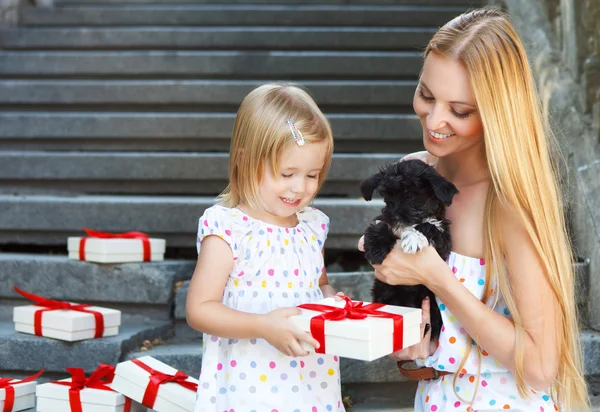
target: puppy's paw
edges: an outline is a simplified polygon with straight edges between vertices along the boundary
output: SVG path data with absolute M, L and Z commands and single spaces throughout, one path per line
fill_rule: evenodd
M 400 238 L 400 244 L 404 252 L 409 254 L 413 254 L 421 250 L 430 244 L 427 239 L 421 232 L 411 227 L 409 227 L 402 230 Z

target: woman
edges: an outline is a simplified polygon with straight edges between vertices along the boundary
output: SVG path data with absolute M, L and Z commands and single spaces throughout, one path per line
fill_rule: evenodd
M 415 411 L 500 410 L 545 411 L 568 411 L 589 410 L 582 365 L 574 296 L 574 274 L 555 167 L 550 158 L 550 134 L 546 129 L 531 72 L 523 46 L 506 15 L 496 9 L 486 8 L 463 14 L 443 26 L 432 39 L 425 51 L 425 61 L 412 105 L 422 124 L 425 152 L 409 155 L 429 162 L 460 190 L 446 214 L 452 223 L 453 252 L 445 263 L 431 246 L 413 256 L 396 249 L 375 270 L 376 277 L 389 284 L 424 284 L 435 293 L 445 323 L 438 343 L 430 342 L 429 331 L 421 343 L 391 356 L 398 360 L 416 360 L 419 366 L 435 369 L 428 380 L 420 380 L 415 401 Z M 425 301 L 423 307 L 426 324 L 430 303 Z

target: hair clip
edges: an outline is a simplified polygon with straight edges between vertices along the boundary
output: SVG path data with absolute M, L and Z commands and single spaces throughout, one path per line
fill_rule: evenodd
M 303 135 L 302 134 L 291 120 L 287 119 L 286 122 L 290 129 L 292 134 L 295 141 L 298 146 L 303 146 L 306 142 Z

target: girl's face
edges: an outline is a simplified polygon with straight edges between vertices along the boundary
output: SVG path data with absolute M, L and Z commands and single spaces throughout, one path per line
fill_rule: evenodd
M 423 130 L 423 138 L 425 149 L 435 156 L 442 157 L 452 154 L 483 149 L 483 126 L 465 68 L 457 61 L 440 56 L 434 53 L 430 53 L 425 60 L 419 84 L 416 90 L 413 102 L 414 111 L 419 116 Z
M 279 164 L 277 175 L 272 173 L 270 165 L 266 163 L 264 177 L 259 186 L 259 195 L 264 208 L 257 217 L 270 223 L 282 226 L 294 226 L 296 222 L 295 213 L 306 206 L 314 197 L 318 189 L 320 173 L 323 169 L 327 154 L 327 147 L 325 142 L 308 143 L 301 147 L 295 145 L 283 152 Z

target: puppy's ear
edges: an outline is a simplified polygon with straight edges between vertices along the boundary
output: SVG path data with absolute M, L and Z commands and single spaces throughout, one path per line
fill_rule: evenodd
M 431 185 L 434 193 L 437 199 L 441 201 L 445 206 L 449 206 L 452 202 L 453 197 L 458 193 L 458 189 L 450 182 L 446 179 L 440 175 L 431 167 L 429 171 L 425 175 L 427 179 Z
M 364 199 L 368 201 L 372 200 L 373 192 L 378 188 L 379 184 L 380 186 L 382 173 L 378 172 L 365 180 L 360 184 L 361 193 Z

